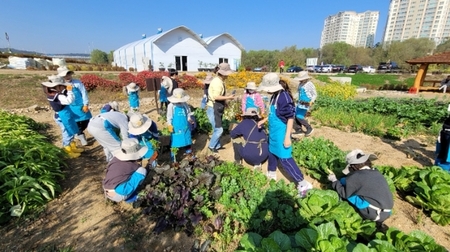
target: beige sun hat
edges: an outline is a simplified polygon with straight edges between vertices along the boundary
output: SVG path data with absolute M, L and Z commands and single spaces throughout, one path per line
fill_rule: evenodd
M 308 71 L 300 71 L 297 76 L 297 77 L 294 78 L 294 80 L 298 81 L 307 80 L 305 79 L 309 79 L 312 78 L 308 75 Z
M 167 98 L 171 103 L 180 103 L 187 102 L 190 98 L 190 96 L 186 94 L 186 92 L 181 88 L 177 88 L 173 90 L 173 95 Z
M 74 71 L 69 70 L 67 67 L 61 67 L 63 68 L 59 68 L 58 71 L 58 76 L 63 77 L 67 76 L 69 74 L 74 74 Z
M 136 83 L 132 82 L 126 86 L 126 87 L 128 91 L 129 92 L 134 92 L 139 90 L 139 87 Z
M 166 76 L 162 76 L 161 86 L 162 86 L 167 89 L 169 89 L 172 84 L 172 81 L 170 77 Z
M 47 76 L 48 80 L 47 82 L 42 82 L 42 86 L 43 85 L 47 87 L 54 87 L 59 85 L 63 85 L 66 86 L 65 79 L 64 81 L 63 77 L 56 75 Z
M 116 111 L 119 111 L 119 105 L 117 101 L 112 101 L 108 103 L 111 107 L 113 109 Z
M 255 90 L 257 89 L 256 84 L 255 82 L 248 82 L 245 89 L 250 90 Z
M 227 76 L 234 72 L 235 71 L 232 71 L 229 64 L 227 63 L 222 63 L 218 66 L 219 68 L 218 73 L 220 73 L 222 75 Z
M 122 141 L 121 145 L 121 149 L 118 150 L 114 152 L 114 156 L 118 159 L 122 161 L 138 160 L 142 158 L 147 152 L 149 147 L 140 145 L 138 140 L 134 138 L 130 138 Z
M 210 84 L 211 80 L 212 82 L 213 76 L 209 74 L 208 74 L 203 81 L 203 84 Z
M 283 88 L 280 83 L 279 85 L 280 77 L 275 73 L 266 73 L 268 74 L 264 75 L 262 81 L 259 86 L 258 91 L 264 91 L 269 93 L 273 93 L 283 89 Z
M 346 155 L 346 159 L 347 165 L 342 172 L 342 173 L 347 175 L 348 174 L 350 173 L 349 169 L 350 165 L 355 164 L 361 164 L 365 162 L 370 159 L 371 161 L 377 159 L 377 156 L 373 154 L 365 154 L 362 150 L 358 149 L 354 149 L 356 150 L 353 150 Z
M 148 116 L 141 114 L 137 112 L 134 112 L 134 113 L 130 115 L 130 117 L 128 125 L 128 132 L 131 134 L 136 135 L 140 135 L 146 132 L 150 127 L 152 123 L 152 121 Z
M 243 114 L 240 116 L 257 116 L 259 117 L 258 109 L 257 108 L 253 108 L 253 107 L 251 108 L 247 108 Z

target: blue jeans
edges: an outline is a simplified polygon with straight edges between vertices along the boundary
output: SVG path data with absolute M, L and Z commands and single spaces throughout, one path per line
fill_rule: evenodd
M 221 146 L 219 141 L 221 136 L 223 132 L 223 128 L 222 127 L 218 128 L 215 127 L 215 120 L 214 111 L 213 107 L 208 106 L 207 109 L 207 116 L 211 124 L 213 129 L 213 133 L 210 140 L 209 148 L 212 149 L 219 149 Z

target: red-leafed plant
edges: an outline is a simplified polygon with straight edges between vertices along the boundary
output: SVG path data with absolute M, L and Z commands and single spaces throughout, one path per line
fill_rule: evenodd
M 203 85 L 201 81 L 199 80 L 194 76 L 188 75 L 186 74 L 176 79 L 178 81 L 179 85 L 179 87 L 187 90 L 190 89 L 198 89 L 203 87 Z
M 102 88 L 107 89 L 113 91 L 121 90 L 122 86 L 122 85 L 114 81 L 109 80 L 105 79 L 93 74 L 86 74 L 82 76 L 81 76 L 80 80 L 82 81 L 88 91 L 94 90 L 94 89 L 98 88 Z

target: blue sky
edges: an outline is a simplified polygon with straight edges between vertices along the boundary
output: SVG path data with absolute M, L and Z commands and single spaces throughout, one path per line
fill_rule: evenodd
M 318 48 L 325 18 L 341 11 L 380 11 L 375 42 L 381 42 L 390 0 L 323 0 L 319 1 L 307 0 L 289 0 L 285 1 L 265 0 L 239 0 L 217 1 L 195 0 L 126 0 L 74 0 L 70 1 L 52 0 L 1 0 L 0 31 L 0 48 L 9 47 L 3 32 L 8 32 L 11 48 L 48 53 L 87 53 L 94 48 L 107 52 L 117 49 L 121 46 L 141 38 L 142 34 L 154 35 L 159 27 L 166 31 L 182 25 L 205 37 L 216 35 L 226 32 L 230 34 L 240 42 L 246 50 L 278 50 L 295 45 L 299 48 Z

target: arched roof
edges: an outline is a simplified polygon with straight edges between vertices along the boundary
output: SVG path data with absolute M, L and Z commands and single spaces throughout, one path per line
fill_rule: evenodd
M 133 47 L 150 42 L 153 43 L 157 41 L 161 38 L 168 34 L 177 30 L 183 30 L 190 34 L 191 35 L 201 44 L 206 47 L 209 45 L 194 32 L 190 29 L 184 26 L 179 26 L 162 33 L 158 34 L 142 39 L 129 43 L 123 46 L 116 50 L 122 50 L 131 47 Z
M 212 43 L 213 41 L 222 36 L 226 36 L 227 37 L 235 43 L 241 50 L 245 50 L 245 48 L 232 36 L 228 33 L 223 33 L 216 36 L 213 36 L 205 38 L 204 40 L 208 45 Z

